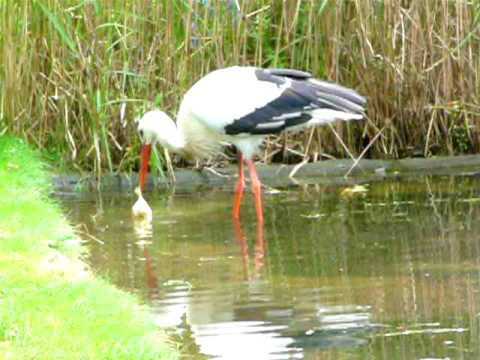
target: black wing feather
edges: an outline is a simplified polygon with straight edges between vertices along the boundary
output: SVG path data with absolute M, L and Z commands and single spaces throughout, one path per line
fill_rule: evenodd
M 310 73 L 298 70 L 292 69 L 273 68 L 275 69 L 269 69 L 263 70 L 270 74 L 278 76 L 301 80 L 307 79 L 313 77 Z
M 258 80 L 271 82 L 279 86 L 284 85 L 287 80 L 291 84 L 284 90 L 280 96 L 264 106 L 256 109 L 252 112 L 234 121 L 225 127 L 226 134 L 233 135 L 243 133 L 263 135 L 277 133 L 286 128 L 302 124 L 312 119 L 311 110 L 322 108 L 335 110 L 355 114 L 363 114 L 366 100 L 355 91 L 339 85 L 314 79 L 309 73 L 297 70 L 287 69 L 257 69 L 255 73 Z

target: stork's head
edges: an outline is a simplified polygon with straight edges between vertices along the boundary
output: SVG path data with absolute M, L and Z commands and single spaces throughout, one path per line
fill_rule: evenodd
M 146 177 L 148 173 L 148 167 L 152 145 L 158 143 L 168 149 L 178 149 L 181 145 L 181 137 L 180 137 L 176 126 L 172 119 L 164 112 L 158 110 L 154 110 L 146 113 L 138 120 L 137 125 L 138 132 L 142 143 L 141 154 L 140 184 L 140 190 L 143 191 Z
M 137 127 L 143 145 L 153 145 L 158 142 L 165 147 L 169 147 L 171 139 L 176 133 L 177 129 L 172 119 L 165 113 L 159 110 L 154 110 L 146 113 L 138 120 Z

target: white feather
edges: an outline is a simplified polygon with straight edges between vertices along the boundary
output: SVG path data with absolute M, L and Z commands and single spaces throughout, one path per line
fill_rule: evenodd
M 290 85 L 289 79 L 281 86 L 265 81 L 259 81 L 255 74 L 256 68 L 235 66 L 214 71 L 198 81 L 185 95 L 179 110 L 178 119 L 179 128 L 182 128 L 183 124 L 189 117 L 193 117 L 202 122 L 208 127 L 222 133 L 225 126 L 263 106 L 279 97 L 286 87 Z
M 184 147 L 184 140 L 172 119 L 165 113 L 159 110 L 152 110 L 154 111 L 149 111 L 143 115 L 138 124 L 138 130 L 143 132 L 143 143 L 150 144 L 159 143 L 164 147 L 174 150 L 180 149 Z
M 300 112 L 291 112 L 293 113 L 288 113 L 273 117 L 273 120 L 282 120 L 289 119 L 301 116 L 302 113 Z
M 240 150 L 243 155 L 244 159 L 251 159 L 255 155 L 262 143 L 265 137 L 264 135 L 238 135 L 234 136 L 229 136 L 229 143 L 233 144 Z
M 300 131 L 301 130 L 309 127 L 325 125 L 336 121 L 340 121 L 361 120 L 364 116 L 360 114 L 355 114 L 329 109 L 317 109 L 309 112 L 312 117 L 309 121 L 299 125 L 287 128 L 286 130 L 290 132 Z
M 187 152 L 204 157 L 211 155 L 219 151 L 222 144 L 228 143 L 236 145 L 247 159 L 252 157 L 265 136 L 256 136 L 254 142 L 247 140 L 252 138 L 249 134 L 230 136 L 226 135 L 224 128 L 235 120 L 241 118 L 246 115 L 274 100 L 289 86 L 290 80 L 281 86 L 265 81 L 259 81 L 255 75 L 256 67 L 240 67 L 236 66 L 214 71 L 201 79 L 188 90 L 183 99 L 178 114 L 177 121 L 178 129 L 184 138 L 187 148 Z
M 362 114 L 358 114 L 348 113 L 340 111 L 329 109 L 317 109 L 310 112 L 313 117 L 309 122 L 310 125 L 321 125 L 333 122 L 339 120 L 345 121 L 354 120 L 360 120 L 364 117 Z
M 280 127 L 284 125 L 285 123 L 284 119 L 279 121 L 260 123 L 255 126 L 256 129 L 275 129 Z

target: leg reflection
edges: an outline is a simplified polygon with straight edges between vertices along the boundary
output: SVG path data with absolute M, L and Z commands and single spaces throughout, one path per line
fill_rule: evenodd
M 256 234 L 255 253 L 254 251 L 255 257 L 255 270 L 258 272 L 263 268 L 264 264 L 264 234 L 263 223 L 264 222 L 260 223 L 257 222 L 256 230 Z
M 240 251 L 242 259 L 244 274 L 246 279 L 250 279 L 249 266 L 249 256 L 247 239 L 246 238 L 239 219 L 233 218 L 233 223 L 236 241 L 237 241 L 240 247 Z M 256 229 L 256 240 L 254 250 L 254 274 L 255 276 L 259 275 L 260 271 L 264 265 L 264 237 L 263 222 L 257 222 Z
M 155 275 L 155 270 L 153 264 L 153 260 L 149 252 L 148 247 L 151 242 L 151 240 L 153 233 L 153 228 L 151 222 L 141 221 L 134 221 L 134 230 L 136 238 L 135 244 L 140 247 L 143 251 L 143 256 L 145 263 L 145 267 L 146 283 L 148 291 L 148 297 L 153 298 L 156 294 L 158 286 L 158 281 Z
M 149 298 L 151 298 L 155 295 L 157 287 L 157 280 L 155 276 L 155 273 L 152 259 L 146 246 L 145 246 L 143 250 L 143 254 L 145 259 L 145 265 L 146 281 L 149 292 Z

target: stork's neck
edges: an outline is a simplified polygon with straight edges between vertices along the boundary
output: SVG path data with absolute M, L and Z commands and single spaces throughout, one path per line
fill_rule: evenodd
M 165 140 L 166 140 L 164 144 L 161 144 L 165 146 L 170 150 L 177 153 L 181 153 L 184 151 L 186 143 L 184 134 L 182 130 L 178 127 L 176 123 L 175 123 L 171 130 L 166 133 L 168 134 L 163 134 L 163 138 L 167 135 Z

